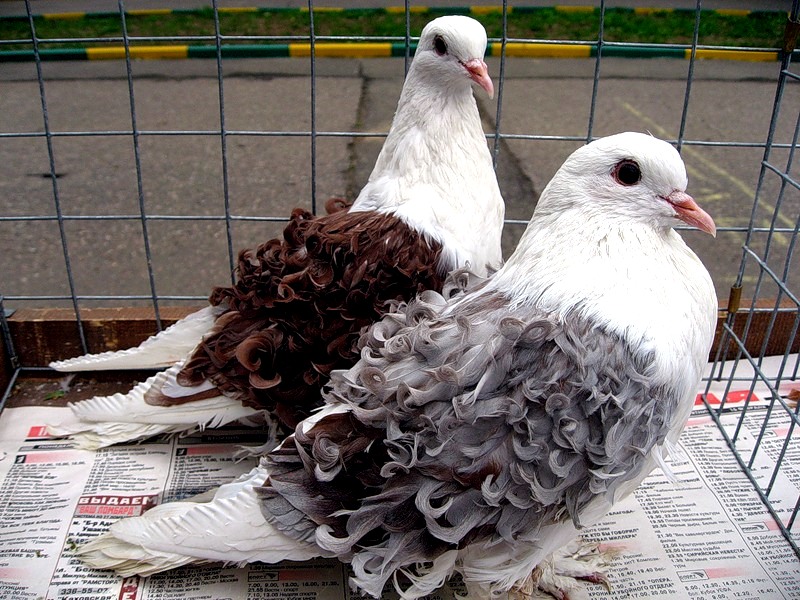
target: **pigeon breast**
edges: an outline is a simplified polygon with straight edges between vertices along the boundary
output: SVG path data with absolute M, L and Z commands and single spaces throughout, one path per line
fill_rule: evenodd
M 262 491 L 264 517 L 284 532 L 353 560 L 357 583 L 369 591 L 380 590 L 392 572 L 477 542 L 539 544 L 541 529 L 561 522 L 583 527 L 582 513 L 595 498 L 613 499 L 619 488 L 642 471 L 651 451 L 665 440 L 677 402 L 668 389 L 650 386 L 647 374 L 652 357 L 633 354 L 619 338 L 598 328 L 591 320 L 564 320 L 531 307 L 508 309 L 508 299 L 497 293 L 485 294 L 437 317 L 446 301 L 436 293 L 428 292 L 364 336 L 361 362 L 347 372 L 334 372 L 329 402 L 346 404 L 351 411 L 324 417 L 307 430 L 302 429 L 269 456 L 270 477 Z

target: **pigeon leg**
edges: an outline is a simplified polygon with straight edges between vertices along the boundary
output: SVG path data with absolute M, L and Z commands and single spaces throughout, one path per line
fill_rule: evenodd
M 608 566 L 617 554 L 615 549 L 600 549 L 599 544 L 589 543 L 579 540 L 575 540 L 555 553 L 537 566 L 528 578 L 521 582 L 509 596 L 509 600 L 526 600 L 551 596 L 559 600 L 580 600 L 588 597 L 581 581 L 603 584 L 610 591 L 610 585 L 603 568 Z

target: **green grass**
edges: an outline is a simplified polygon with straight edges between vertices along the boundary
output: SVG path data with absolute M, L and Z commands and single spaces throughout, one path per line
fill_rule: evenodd
M 638 14 L 626 9 L 608 9 L 605 16 L 604 37 L 606 41 L 689 44 L 692 39 L 696 17 L 692 11 L 681 11 Z M 787 14 L 778 12 L 756 12 L 745 16 L 723 15 L 704 10 L 700 24 L 699 44 L 710 45 L 775 48 L 780 46 Z M 592 41 L 597 40 L 600 12 L 565 12 L 552 9 L 540 9 L 531 12 L 513 11 L 508 15 L 508 35 L 513 38 L 525 38 Z M 315 33 L 324 36 L 405 36 L 405 15 L 371 10 L 348 10 L 343 12 L 315 12 Z M 264 11 L 251 13 L 220 13 L 220 30 L 223 35 L 272 36 L 307 36 L 309 31 L 308 14 L 297 11 Z M 129 15 L 126 19 L 128 35 L 138 37 L 165 37 L 214 36 L 214 23 L 211 9 L 157 16 Z M 93 16 L 77 19 L 34 19 L 38 39 L 72 38 L 122 37 L 121 19 L 116 16 Z M 31 40 L 31 33 L 27 20 L 0 19 L 0 40 Z M 490 38 L 502 36 L 502 15 L 495 13 L 474 16 L 483 23 Z M 426 14 L 411 14 L 411 35 L 418 35 L 424 24 L 441 13 L 432 11 Z M 88 44 L 71 42 L 41 43 L 42 48 L 77 47 Z M 31 42 L 0 45 L 0 50 L 30 49 Z M 183 40 L 191 44 L 210 43 Z M 181 43 L 180 39 L 161 43 Z M 255 40 L 266 44 L 272 40 Z

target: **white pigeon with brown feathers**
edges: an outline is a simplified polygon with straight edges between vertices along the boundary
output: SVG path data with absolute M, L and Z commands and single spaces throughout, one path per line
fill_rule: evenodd
M 326 392 L 326 403 L 250 473 L 203 498 L 155 507 L 140 518 L 122 519 L 77 551 L 86 564 L 128 575 L 147 575 L 186 564 L 219 561 L 237 564 L 335 556 L 353 565 L 352 584 L 377 599 L 389 581 L 408 600 L 429 594 L 458 571 L 473 598 L 509 598 L 537 586 L 559 594 L 564 583 L 550 557 L 632 492 L 656 465 L 666 469 L 665 458 L 688 418 L 712 343 L 718 311 L 714 287 L 706 269 L 673 227 L 688 224 L 715 235 L 715 223 L 686 192 L 687 178 L 683 162 L 672 145 L 645 134 L 623 133 L 594 141 L 573 153 L 546 187 L 516 251 L 493 277 L 449 298 L 429 290 L 371 327 L 362 337 L 362 359 L 348 371 L 335 371 Z M 570 575 L 602 581 L 589 567 Z
M 71 435 L 82 447 L 95 448 L 155 435 L 215 427 L 267 411 L 289 431 L 321 403 L 320 390 L 333 369 L 350 367 L 358 358 L 356 344 L 362 328 L 378 320 L 393 302 L 409 300 L 425 289 L 440 290 L 447 272 L 467 265 L 481 275 L 502 265 L 501 242 L 504 206 L 471 85 L 475 82 L 492 97 L 494 88 L 483 58 L 487 41 L 483 25 L 467 16 L 450 16 L 434 19 L 424 28 L 401 93 L 393 123 L 367 183 L 350 209 L 320 218 L 296 209 L 282 239 L 272 240 L 240 255 L 237 284 L 213 292 L 212 305 L 195 313 L 133 349 L 80 357 L 50 364 L 53 368 L 64 372 L 170 367 L 127 392 L 70 405 L 78 422 L 49 427 L 51 435 Z

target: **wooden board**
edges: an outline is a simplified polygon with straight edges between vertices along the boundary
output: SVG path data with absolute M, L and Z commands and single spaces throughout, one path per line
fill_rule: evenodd
M 14 312 L 7 320 L 15 352 L 21 367 L 44 367 L 54 360 L 59 360 L 83 354 L 77 322 L 73 309 L 55 309 L 21 309 Z M 87 308 L 81 311 L 83 329 L 89 352 L 96 353 L 133 347 L 158 331 L 153 310 L 149 308 Z M 167 327 L 200 307 L 160 307 L 162 327 Z M 12 372 L 6 352 L 0 367 L 0 383 L 5 390 Z
M 50 362 L 82 354 L 77 322 L 72 309 L 19 309 L 7 320 L 19 365 L 23 367 L 44 367 Z M 121 307 L 84 309 L 81 315 L 89 352 L 94 353 L 133 347 L 158 331 L 152 309 L 146 308 Z M 788 351 L 800 352 L 800 338 L 797 334 L 798 310 L 788 303 L 783 311 L 773 316 L 774 303 L 762 302 L 764 312 L 752 312 L 741 310 L 735 314 L 733 329 L 741 336 L 747 327 L 748 332 L 744 341 L 747 349 L 753 356 L 763 355 L 781 355 Z M 166 327 L 200 307 L 161 307 L 162 326 Z M 0 343 L 0 389 L 5 389 L 12 371 L 7 350 Z M 717 336 L 709 359 L 714 360 L 721 337 L 725 311 L 721 311 L 717 329 Z M 736 356 L 736 347 L 729 336 L 725 358 Z M 766 340 L 766 333 L 774 318 L 771 335 Z

